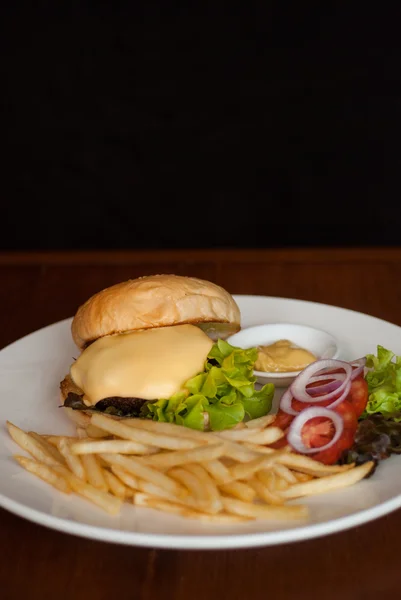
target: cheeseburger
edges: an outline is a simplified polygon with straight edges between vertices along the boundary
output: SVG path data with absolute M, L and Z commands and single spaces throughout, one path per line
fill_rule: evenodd
M 88 412 L 95 410 L 120 416 L 149 418 L 177 423 L 198 429 L 222 429 L 233 426 L 248 414 L 252 417 L 265 414 L 270 407 L 274 386 L 266 386 L 258 392 L 254 387 L 253 367 L 257 356 L 256 349 L 243 350 L 233 347 L 223 340 L 240 329 L 240 310 L 231 294 L 216 284 L 196 278 L 173 275 L 154 275 L 126 281 L 105 289 L 94 295 L 79 307 L 72 322 L 71 331 L 73 339 L 80 351 L 60 385 L 63 407 Z

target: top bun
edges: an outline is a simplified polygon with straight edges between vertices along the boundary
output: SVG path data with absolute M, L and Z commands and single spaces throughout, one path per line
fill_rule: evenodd
M 167 274 L 146 276 L 120 283 L 104 289 L 91 297 L 79 308 L 73 320 L 71 329 L 73 340 L 80 349 L 84 349 L 88 344 L 104 336 L 143 329 L 184 324 L 200 325 L 211 338 L 226 338 L 240 329 L 240 311 L 232 296 L 223 288 L 211 282 L 195 278 Z

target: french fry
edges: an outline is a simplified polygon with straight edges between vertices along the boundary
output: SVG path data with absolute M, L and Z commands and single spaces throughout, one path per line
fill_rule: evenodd
M 175 467 L 168 471 L 169 475 L 187 488 L 195 500 L 196 504 L 200 509 L 204 509 L 208 512 L 217 512 L 215 511 L 207 490 L 202 481 L 198 476 L 184 468 L 180 467 Z
M 189 495 L 185 496 L 177 496 L 171 493 L 165 489 L 153 483 L 140 479 L 138 479 L 138 489 L 142 492 L 154 497 L 159 498 L 184 506 L 197 510 L 201 510 L 196 499 Z
M 375 464 L 372 460 L 361 465 L 345 471 L 322 477 L 303 483 L 298 483 L 290 486 L 280 494 L 284 498 L 289 499 L 329 492 L 340 488 L 352 485 L 367 476 Z
M 77 436 L 56 435 L 51 435 L 46 438 L 47 442 L 57 450 L 57 446 L 60 439 L 62 438 L 68 440 L 69 442 L 73 442 L 78 440 Z
M 279 496 L 278 492 L 284 489 L 287 489 L 289 485 L 287 481 L 280 476 L 270 467 L 266 469 L 256 472 L 256 478 L 262 482 L 274 495 Z
M 110 437 L 110 433 L 98 427 L 97 427 L 91 423 L 89 423 L 86 427 L 86 432 L 88 437 L 99 439 L 100 438 L 108 438 Z
M 115 420 L 100 414 L 96 414 L 92 416 L 92 423 L 118 437 L 165 449 L 174 450 L 192 449 L 200 445 L 196 442 L 188 438 L 178 438 L 171 436 L 162 435 L 126 425 L 120 421 Z
M 77 425 L 81 427 L 85 427 L 90 424 L 90 416 L 87 414 L 79 410 L 75 410 L 71 408 L 65 406 L 64 410 L 68 417 Z
M 226 465 L 225 465 L 218 459 L 214 459 L 216 460 L 205 461 L 202 463 L 204 467 L 208 472 L 215 480 L 217 484 L 224 484 L 228 483 L 232 481 L 232 477 L 230 472 Z
M 178 504 L 198 511 L 202 511 L 206 514 L 216 514 L 213 507 L 208 504 L 201 506 L 195 498 L 190 495 L 179 497 L 152 483 L 139 479 L 138 482 L 138 487 L 141 492 L 148 494 L 153 497 L 160 498 L 176 504 Z M 205 512 L 210 510 L 212 512 Z
M 317 477 L 343 472 L 353 468 L 355 464 L 333 465 L 325 465 L 307 456 L 290 452 L 283 452 L 279 457 L 277 462 L 286 466 L 293 470 L 296 470 L 313 475 Z
M 49 466 L 60 464 L 60 461 L 55 459 L 53 455 L 38 441 L 20 428 L 8 421 L 7 422 L 7 428 L 11 437 L 19 447 L 30 454 L 39 462 Z
M 68 440 L 64 438 L 60 438 L 57 447 L 60 453 L 64 458 L 68 466 L 75 475 L 82 480 L 86 481 L 87 477 L 86 473 L 80 458 L 72 453 L 70 447 Z
M 255 477 L 247 482 L 249 486 L 253 488 L 259 498 L 267 503 L 267 504 L 280 505 L 284 504 L 284 499 L 276 494 L 270 490 L 268 486 L 263 483 L 258 477 L 259 473 Z
M 57 472 L 64 474 L 72 489 L 79 495 L 90 501 L 112 515 L 117 515 L 120 511 L 123 502 L 118 498 L 93 486 L 89 483 L 84 482 L 73 474 L 65 467 L 60 466 L 56 468 Z
M 261 445 L 246 441 L 241 444 L 242 446 L 250 451 L 252 451 L 255 453 L 255 457 L 259 454 L 272 454 L 276 450 L 272 448 L 267 446 Z
M 189 496 L 185 496 L 180 495 L 179 497 L 162 487 L 154 483 L 138 478 L 137 483 L 137 489 L 152 496 L 165 499 L 185 506 L 189 506 L 193 507 L 197 506 L 196 501 Z
M 197 477 L 201 483 L 204 490 L 207 495 L 208 504 L 208 508 L 207 512 L 214 513 L 219 512 L 222 508 L 221 496 L 218 488 L 215 481 L 211 477 L 201 464 L 190 463 L 192 464 L 187 464 L 184 468 Z
M 105 478 L 110 492 L 115 496 L 123 500 L 125 499 L 126 495 L 126 487 L 118 477 L 113 473 L 107 470 L 103 470 L 103 474 Z
M 135 418 L 124 419 L 124 424 L 151 432 L 168 435 L 174 437 L 194 440 L 200 444 L 198 445 L 205 444 L 215 443 L 215 441 L 208 433 L 196 430 L 173 423 L 158 422 L 147 419 Z
M 88 436 L 85 428 L 78 426 L 77 426 L 76 430 L 77 434 L 77 438 L 82 440 L 85 439 L 92 439 L 94 438 L 89 438 Z
M 15 455 L 14 458 L 23 468 L 49 484 L 60 491 L 67 494 L 71 493 L 71 487 L 67 481 L 54 470 L 46 464 L 38 462 L 25 456 Z
M 270 425 L 275 422 L 276 416 L 274 415 L 266 415 L 261 417 L 250 420 L 246 422 L 245 421 L 245 426 L 252 429 L 257 428 L 262 428 L 262 429 Z
M 98 461 L 97 456 L 90 454 L 80 456 L 80 458 L 86 475 L 85 479 L 94 487 L 105 492 L 109 491 L 108 490 L 108 485 L 103 474 L 103 470 Z
M 142 444 L 131 440 L 121 440 L 114 439 L 112 440 L 78 441 L 71 445 L 71 450 L 75 455 L 90 454 L 108 453 L 129 454 L 133 454 L 137 455 L 157 453 L 160 449 Z
M 133 474 L 126 471 L 121 467 L 117 465 L 111 465 L 111 470 L 116 476 L 118 478 L 129 488 L 133 490 L 138 490 L 139 488 L 138 478 L 133 475 Z
M 140 460 L 146 461 L 144 464 L 160 469 L 166 470 L 173 467 L 191 463 L 202 462 L 218 459 L 222 456 L 225 450 L 224 442 L 216 442 L 214 445 L 204 445 L 190 450 L 182 451 L 180 450 L 172 452 L 155 454 Z
M 232 515 L 221 513 L 214 515 L 206 514 L 193 510 L 181 505 L 154 497 L 144 493 L 137 493 L 134 497 L 134 504 L 137 506 L 151 508 L 193 519 L 220 524 L 228 524 L 246 521 L 249 519 Z
M 274 426 L 270 426 L 260 431 L 259 431 L 253 435 L 249 436 L 246 441 L 253 443 L 253 444 L 268 445 L 273 443 L 284 437 L 284 433 L 282 429 Z M 253 432 L 252 428 L 249 430 Z
M 251 461 L 258 457 L 265 452 L 258 449 L 264 447 L 258 447 L 255 445 L 257 449 L 255 450 L 247 448 L 244 443 L 235 442 L 229 441 L 225 441 L 225 449 L 224 456 L 241 463 L 246 463 Z
M 79 427 L 77 427 L 77 436 L 78 437 L 73 440 L 71 440 L 75 442 L 80 441 L 92 442 L 90 441 L 100 441 L 95 439 L 87 437 L 87 433 L 86 429 Z M 106 467 L 110 466 L 99 456 L 101 455 L 97 455 L 96 458 L 98 463 L 100 467 Z
M 286 490 L 289 486 L 290 485 L 287 480 L 282 477 L 276 473 L 275 475 L 276 475 L 274 482 L 275 488 L 277 491 Z
M 178 515 L 188 517 L 192 515 L 195 511 L 183 505 L 178 504 L 144 493 L 136 493 L 133 497 L 133 503 L 137 506 L 151 508 Z
M 194 518 L 203 522 L 217 524 L 236 524 L 242 522 L 246 522 L 250 520 L 249 518 L 241 516 L 225 513 L 227 512 L 220 512 L 216 514 L 208 514 L 193 512 L 189 518 Z
M 174 480 L 163 473 L 141 462 L 141 459 L 136 459 L 122 455 L 108 454 L 99 454 L 109 464 L 118 466 L 138 477 L 164 488 L 171 493 L 178 496 L 183 494 L 183 488 Z M 92 455 L 85 455 L 88 457 Z
M 35 439 L 40 443 L 41 443 L 45 450 L 55 458 L 55 460 L 61 464 L 65 464 L 65 460 L 57 448 L 49 442 L 48 438 L 41 435 L 33 431 L 28 431 L 29 435 Z
M 222 496 L 222 502 L 225 509 L 228 513 L 255 519 L 265 519 L 274 520 L 281 519 L 285 520 L 294 519 L 305 519 L 308 515 L 308 509 L 306 505 L 285 505 L 279 506 L 254 504 L 231 498 L 227 496 Z
M 244 479 L 251 478 L 255 472 L 259 470 L 264 469 L 269 466 L 276 462 L 283 451 L 278 450 L 273 453 L 265 456 L 261 456 L 247 463 L 234 465 L 230 470 L 233 479 Z
M 233 482 L 221 485 L 220 490 L 224 493 L 239 499 L 245 502 L 253 502 L 256 496 L 256 492 L 254 488 L 244 482 L 238 481 L 233 481 Z
M 96 455 L 97 460 L 100 466 L 104 469 L 109 469 L 110 467 L 110 466 L 100 455 Z
M 298 471 L 292 471 L 298 482 L 304 482 L 309 481 L 314 478 L 313 477 L 313 476 L 309 474 L 300 472 Z
M 272 466 L 273 471 L 280 477 L 290 484 L 294 484 L 298 482 L 298 480 L 290 469 L 284 465 L 279 463 L 277 463 Z
M 258 433 L 262 433 L 263 429 L 262 427 L 249 428 L 245 427 L 242 429 L 237 430 L 233 429 L 225 430 L 217 432 L 210 434 L 216 437 L 235 442 L 240 442 L 244 441 L 249 440 Z
M 271 468 L 263 469 L 258 471 L 254 476 L 260 481 L 268 488 L 270 492 L 275 493 L 277 490 L 276 481 L 277 477 L 275 472 Z

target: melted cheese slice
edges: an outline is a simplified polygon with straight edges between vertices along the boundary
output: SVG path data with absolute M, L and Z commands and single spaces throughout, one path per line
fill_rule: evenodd
M 84 350 L 70 368 L 70 373 L 74 382 L 84 392 L 86 403 L 92 405 L 105 398 L 114 396 L 142 398 L 148 400 L 168 398 L 180 390 L 187 380 L 204 370 L 204 362 L 214 342 L 199 328 L 192 325 L 179 325 L 104 337 L 97 340 Z

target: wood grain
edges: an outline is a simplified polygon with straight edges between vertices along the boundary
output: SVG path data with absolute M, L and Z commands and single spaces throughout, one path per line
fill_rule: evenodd
M 271 596 L 280 600 L 314 598 L 351 600 L 399 597 L 400 579 L 398 555 L 401 510 L 361 527 L 319 539 L 267 548 L 232 551 L 175 551 L 135 548 L 102 543 L 60 533 L 41 527 L 1 510 L 0 521 L 2 556 L 0 563 L 0 596 L 6 600 L 26 598 L 46 600 L 130 598 L 137 600 L 202 600 L 206 598 L 226 598 L 230 600 L 262 599 Z M 215 281 L 235 293 L 274 295 L 329 303 L 369 313 L 401 325 L 401 248 L 383 249 L 362 249 L 214 251 L 119 252 L 0 254 L 0 306 L 3 318 L 0 334 L 0 346 L 5 345 L 38 328 L 72 315 L 80 303 L 99 289 L 126 278 L 158 272 L 170 272 L 201 277 Z

